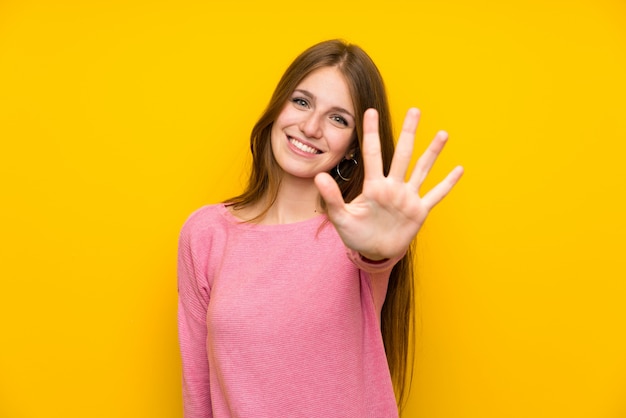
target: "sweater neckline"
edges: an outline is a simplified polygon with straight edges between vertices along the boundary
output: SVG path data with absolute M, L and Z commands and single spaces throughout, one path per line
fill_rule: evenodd
M 327 220 L 327 216 L 324 214 L 317 215 L 311 218 L 301 221 L 283 224 L 258 224 L 244 221 L 234 216 L 225 204 L 221 203 L 218 207 L 220 213 L 226 221 L 240 228 L 245 229 L 264 231 L 272 231 L 283 230 L 300 229 L 314 226 L 316 227 L 322 224 L 323 221 Z

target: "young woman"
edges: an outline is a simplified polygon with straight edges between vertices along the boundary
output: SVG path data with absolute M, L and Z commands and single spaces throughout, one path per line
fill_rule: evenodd
M 281 79 L 265 111 L 251 132 L 253 165 L 246 191 L 222 204 L 206 206 L 193 213 L 182 229 L 179 246 L 179 335 L 183 367 L 183 393 L 185 417 L 396 417 L 405 391 L 409 331 L 413 309 L 413 281 L 410 245 L 430 210 L 450 191 L 463 172 L 457 166 L 445 179 L 422 197 L 417 191 L 448 138 L 445 132 L 438 133 L 405 182 L 412 154 L 413 140 L 419 114 L 416 109 L 409 109 L 395 151 L 388 105 L 382 78 L 373 62 L 361 48 L 335 40 L 314 45 L 295 59 Z

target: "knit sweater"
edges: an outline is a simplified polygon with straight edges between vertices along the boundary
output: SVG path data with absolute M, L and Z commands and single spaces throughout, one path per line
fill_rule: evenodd
M 178 276 L 179 306 L 178 323 L 183 372 L 183 403 L 186 418 L 267 417 L 333 417 L 378 418 L 397 417 L 398 413 L 380 330 L 380 313 L 385 298 L 390 271 L 397 260 L 375 264 L 366 262 L 355 252 L 346 248 L 332 224 L 322 215 L 303 221 L 289 224 L 265 225 L 241 222 L 222 204 L 203 207 L 192 214 L 183 227 L 179 241 Z

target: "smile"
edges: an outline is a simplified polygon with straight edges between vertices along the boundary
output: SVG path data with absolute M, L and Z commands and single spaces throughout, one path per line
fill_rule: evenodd
M 294 138 L 290 137 L 288 137 L 290 143 L 300 150 L 311 154 L 317 154 L 321 153 L 321 151 L 317 149 L 307 145 L 301 142 Z

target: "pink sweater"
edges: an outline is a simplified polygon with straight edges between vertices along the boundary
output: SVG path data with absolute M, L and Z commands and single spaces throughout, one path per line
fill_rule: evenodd
M 376 264 L 364 262 L 356 252 L 347 249 L 330 222 L 319 228 L 327 217 L 321 216 L 293 224 L 263 225 L 241 223 L 220 203 L 200 208 L 187 220 L 180 235 L 178 268 L 179 312 L 178 323 L 183 369 L 183 399 L 186 418 L 265 417 L 271 418 L 294 417 L 369 417 L 378 418 L 397 417 L 398 413 L 380 331 L 379 319 L 386 292 L 389 274 L 396 260 Z

